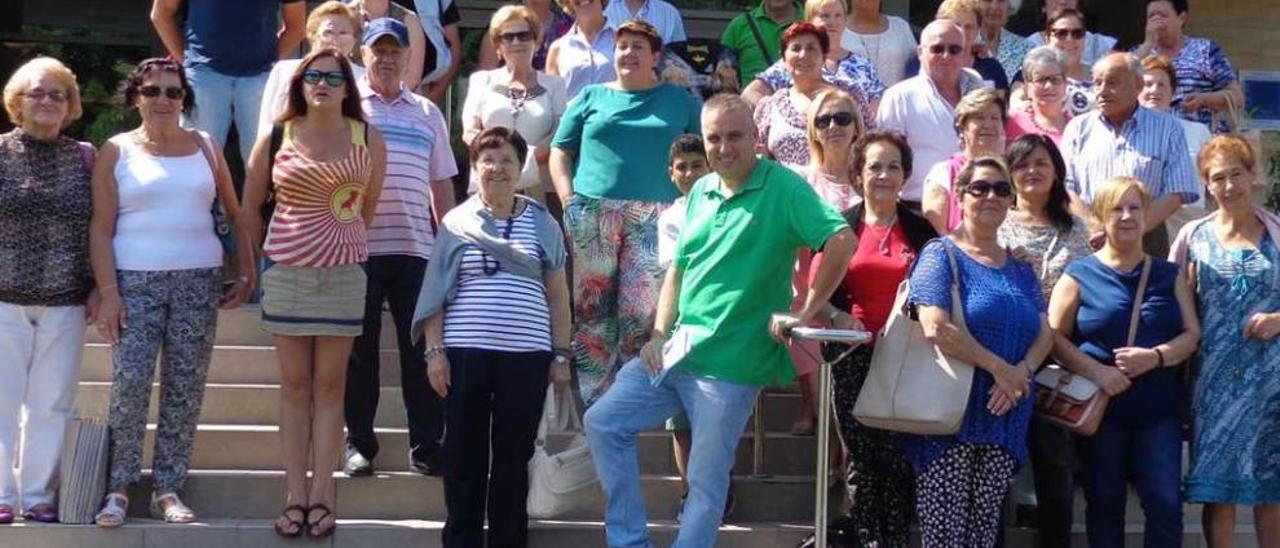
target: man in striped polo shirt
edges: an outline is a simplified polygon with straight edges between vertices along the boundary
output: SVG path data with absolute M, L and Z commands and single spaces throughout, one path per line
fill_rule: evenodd
M 1140 106 L 1138 100 L 1142 86 L 1143 67 L 1137 57 L 1126 53 L 1113 53 L 1100 60 L 1092 69 L 1098 109 L 1072 119 L 1064 129 L 1060 147 L 1066 163 L 1065 182 L 1076 198 L 1077 210 L 1088 223 L 1095 236 L 1100 233 L 1099 220 L 1090 218 L 1089 208 L 1078 206 L 1092 203 L 1094 190 L 1110 179 L 1123 176 L 1136 178 L 1142 182 L 1153 199 L 1146 215 L 1147 224 L 1144 242 L 1146 252 L 1156 257 L 1168 255 L 1169 243 L 1164 222 L 1182 206 L 1196 201 L 1198 182 L 1180 123 L 1171 115 Z
M 431 101 L 415 94 L 401 84 L 401 75 L 407 65 L 408 29 L 395 19 L 379 18 L 366 25 L 361 48 L 367 72 L 358 82 L 361 106 L 367 121 L 380 130 L 387 140 L 387 170 L 375 217 L 368 232 L 367 292 L 363 334 L 356 339 L 349 365 L 344 412 L 348 431 L 345 471 L 350 476 L 371 476 L 378 443 L 373 428 L 379 395 L 379 344 L 384 300 L 388 303 L 397 334 L 401 374 L 401 388 L 408 418 L 411 470 L 427 475 L 441 476 L 440 440 L 443 428 L 442 405 L 427 381 L 421 344 L 413 345 L 409 332 L 415 306 L 434 239 L 433 220 L 437 223 L 454 204 L 451 178 L 458 173 L 442 113 Z

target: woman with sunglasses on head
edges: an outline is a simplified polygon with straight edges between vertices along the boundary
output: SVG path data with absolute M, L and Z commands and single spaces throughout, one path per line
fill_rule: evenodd
M 22 64 L 4 85 L 4 106 L 14 129 L 0 136 L 0 257 L 5 258 L 0 274 L 0 383 L 0 524 L 12 524 L 19 511 L 26 522 L 57 522 L 56 482 L 67 421 L 72 418 L 86 324 L 95 322 L 97 298 L 90 269 L 87 232 L 92 210 L 90 177 L 94 161 L 94 149 L 67 136 L 64 130 L 82 115 L 81 94 L 74 74 L 58 60 L 41 56 Z
M 237 228 L 255 247 L 245 246 L 240 260 L 252 262 L 259 242 L 267 266 L 261 276 L 263 328 L 273 334 L 282 377 L 280 426 L 287 486 L 286 507 L 273 527 L 281 537 L 330 537 L 336 526 L 334 481 L 330 471 L 336 467 L 343 444 L 343 405 L 348 360 L 355 337 L 361 334 L 365 306 L 366 276 L 361 264 L 368 257 L 367 228 L 373 220 L 385 172 L 386 146 L 381 132 L 363 121 L 359 95 L 346 55 L 331 48 L 306 55 L 291 79 L 288 106 L 278 122 L 284 127 L 283 140 L 274 158 L 270 158 L 270 135 L 260 135 L 247 166 L 243 208 L 258 212 L 271 191 L 277 200 L 265 234 L 261 215 L 241 215 Z M 314 475 L 308 487 L 308 462 Z
M 1125 545 L 1125 510 L 1128 486 L 1131 480 L 1139 495 L 1145 516 L 1144 547 L 1180 546 L 1183 535 L 1181 491 L 1183 380 L 1182 364 L 1195 354 L 1201 331 L 1193 293 L 1178 265 L 1147 255 L 1142 244 L 1151 199 L 1141 182 L 1124 176 L 1104 182 L 1093 194 L 1092 212 L 1101 224 L 1106 238 L 1100 250 L 1067 266 L 1049 301 L 1049 320 L 1055 332 L 1054 360 L 1068 371 L 1091 379 L 1110 399 L 1098 429 L 1092 436 L 1079 438 L 1083 453 L 1086 530 L 1090 547 L 1117 548 Z M 1140 314 L 1131 314 L 1136 300 Z
M 448 516 L 442 535 L 445 548 L 468 548 L 486 545 L 485 521 L 488 517 L 487 545 L 523 548 L 527 543 L 528 462 L 532 455 L 549 381 L 560 396 L 569 386 L 571 324 L 564 238 L 559 226 L 543 206 L 515 193 L 527 145 L 519 134 L 503 127 L 492 127 L 475 136 L 470 145 L 471 169 L 478 174 L 479 192 L 449 212 L 441 227 L 415 313 L 415 337 L 425 334 L 428 375 L 432 387 L 445 401 L 447 435 L 445 445 L 445 498 Z
M 239 261 L 240 273 L 229 293 L 222 294 L 223 249 L 214 228 L 213 207 L 218 199 L 231 219 L 241 218 L 230 174 L 219 145 L 203 132 L 183 129 L 178 121 L 194 107 L 194 94 L 181 65 L 167 59 L 149 59 L 139 64 L 121 83 L 120 102 L 137 110 L 142 126 L 111 138 L 103 145 L 93 171 L 93 213 L 89 231 L 91 260 L 101 299 L 97 321 L 100 334 L 113 348 L 114 369 L 109 418 L 111 433 L 110 479 L 105 503 L 95 520 L 103 528 L 123 525 L 129 502 L 125 490 L 141 478 L 143 443 L 156 360 L 160 354 L 160 392 L 150 510 L 153 517 L 173 523 L 190 523 L 196 516 L 177 496 L 185 482 L 214 342 L 218 306 L 231 309 L 248 299 L 255 276 L 252 259 Z M 249 251 L 248 239 L 236 234 L 236 249 Z
M 924 215 L 941 235 L 949 233 L 961 224 L 965 211 L 959 206 L 958 174 L 972 159 L 982 156 L 1001 156 L 1005 148 L 1006 103 L 1002 94 L 992 88 L 982 88 L 966 94 L 956 106 L 954 127 L 962 146 L 961 151 L 944 160 L 933 165 L 925 177 L 922 205 Z
M 909 305 L 914 307 L 926 336 L 942 353 L 974 365 L 968 402 L 959 432 L 948 436 L 901 435 L 899 439 L 917 473 L 917 494 L 923 546 L 994 546 L 1001 532 L 1001 509 L 1015 472 L 1027 459 L 1027 432 L 1032 410 L 1031 374 L 1051 350 L 1053 339 L 1041 309 L 1041 288 L 1033 268 L 1013 257 L 998 241 L 999 230 L 1015 200 L 1008 170 L 1001 158 L 985 156 L 970 161 L 957 176 L 957 190 L 964 221 L 948 236 L 925 245 L 910 277 Z M 961 303 L 952 303 L 952 284 L 958 284 Z M 951 315 L 955 309 L 963 312 L 964 328 Z
M 535 201 L 545 203 L 546 193 L 553 193 L 547 164 L 550 154 L 550 143 L 567 102 L 564 80 L 560 77 L 536 71 L 532 61 L 542 30 L 541 22 L 529 7 L 515 5 L 500 7 L 494 14 L 489 25 L 488 40 L 505 62 L 502 67 L 473 73 L 469 80 L 468 91 L 462 110 L 463 133 L 462 140 L 469 145 L 485 129 L 499 126 L 513 129 L 530 143 L 527 157 L 523 159 L 517 189 Z M 473 192 L 478 189 L 478 175 L 473 171 L 469 188 Z

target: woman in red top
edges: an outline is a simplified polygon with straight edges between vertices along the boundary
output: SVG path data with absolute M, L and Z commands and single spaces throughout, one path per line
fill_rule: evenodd
M 919 249 L 938 235 L 927 220 L 899 203 L 899 194 L 912 169 L 912 153 L 904 136 L 893 132 L 873 131 L 862 136 L 854 145 L 853 166 L 855 188 L 865 200 L 843 213 L 858 237 L 858 245 L 842 281 L 826 311 L 827 320 L 836 328 L 859 328 L 877 332 L 886 324 L 900 282 L 906 278 Z M 829 540 L 846 539 L 850 545 L 907 546 L 908 527 L 914 504 L 915 473 L 889 432 L 865 427 L 853 419 L 853 409 L 868 372 L 874 345 L 864 345 L 833 366 L 833 386 L 835 409 L 845 450 L 847 491 L 856 494 L 847 513 L 830 526 Z M 817 273 L 824 254 L 817 253 L 809 271 Z

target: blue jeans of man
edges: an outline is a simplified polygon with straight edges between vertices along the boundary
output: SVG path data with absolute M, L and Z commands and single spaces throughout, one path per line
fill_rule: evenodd
M 224 146 L 233 119 L 237 129 L 241 159 L 246 162 L 256 141 L 259 113 L 269 72 L 248 76 L 236 76 L 224 75 L 205 65 L 187 65 L 185 69 L 188 80 L 195 92 L 195 109 L 185 124 L 207 133 Z
M 1125 512 L 1128 480 L 1132 478 L 1141 501 L 1145 517 L 1144 548 L 1180 546 L 1183 528 L 1181 494 L 1181 432 L 1180 417 L 1174 415 L 1143 426 L 1133 426 L 1106 418 L 1093 436 L 1082 439 L 1087 460 L 1085 485 L 1087 537 L 1091 548 L 1119 548 L 1125 546 Z
M 605 522 L 608 545 L 613 548 L 645 548 L 653 546 L 647 534 L 645 503 L 641 487 L 636 444 L 637 433 L 660 424 L 683 408 L 691 422 L 692 440 L 688 469 L 689 492 L 685 503 L 679 532 L 672 548 L 708 548 L 714 546 L 722 518 L 735 452 L 760 388 L 694 376 L 677 368 L 669 372 L 658 386 L 653 385 L 642 360 L 636 357 L 621 368 L 613 385 L 585 414 L 587 438 L 606 498 Z

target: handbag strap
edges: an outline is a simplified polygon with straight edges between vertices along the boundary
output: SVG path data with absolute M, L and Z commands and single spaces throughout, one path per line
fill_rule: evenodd
M 539 423 L 535 445 L 540 446 L 545 446 L 551 421 L 559 421 L 559 413 L 564 413 L 568 415 L 567 419 L 569 431 L 585 432 L 576 408 L 575 400 L 571 391 L 567 390 L 560 399 L 564 401 L 564 408 L 559 410 L 554 388 L 549 386 L 546 393 L 542 418 Z
M 748 26 L 766 62 L 766 65 L 771 66 L 775 61 L 764 41 L 760 30 L 752 15 L 751 10 L 749 10 L 745 13 Z
M 1138 286 L 1134 296 L 1134 301 L 1132 307 L 1126 346 L 1132 346 L 1135 342 L 1140 320 L 1141 307 L 1148 282 L 1151 268 L 1151 260 L 1149 256 L 1144 256 L 1143 268 L 1140 277 Z
M 1039 277 L 1041 282 L 1043 282 L 1047 274 L 1049 263 L 1061 236 L 1061 232 L 1059 229 L 1054 235 L 1041 260 L 1041 267 Z
M 947 255 L 952 275 L 951 280 L 950 289 L 953 300 L 951 314 L 951 322 L 968 332 L 967 326 L 965 322 L 962 295 L 960 288 L 960 270 L 954 252 L 948 244 L 955 245 L 951 238 L 943 236 L 943 248 Z

